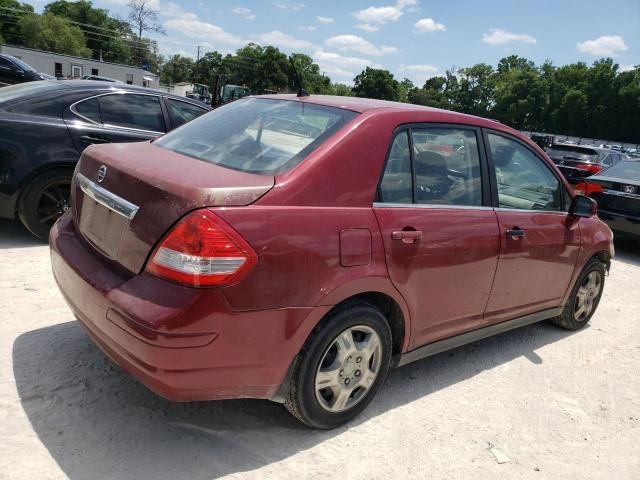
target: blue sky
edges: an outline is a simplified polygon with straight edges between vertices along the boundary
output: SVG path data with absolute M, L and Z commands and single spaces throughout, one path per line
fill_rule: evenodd
M 559 65 L 580 61 L 590 63 L 604 56 L 610 56 L 625 69 L 640 64 L 640 0 L 489 0 L 484 2 L 465 0 L 434 1 L 429 0 L 216 0 L 147 0 L 161 12 L 159 18 L 168 35 L 157 38 L 162 53 L 195 56 L 197 44 L 206 50 L 232 52 L 250 41 L 274 45 L 286 52 L 296 51 L 310 54 L 332 80 L 348 83 L 367 65 L 389 69 L 399 79 L 407 77 L 420 85 L 428 77 L 454 67 L 464 67 L 480 62 L 495 64 L 505 55 L 518 54 L 539 63 L 548 59 Z M 127 0 L 94 0 L 94 5 L 106 8 L 125 17 Z M 31 0 L 39 10 L 47 1 Z

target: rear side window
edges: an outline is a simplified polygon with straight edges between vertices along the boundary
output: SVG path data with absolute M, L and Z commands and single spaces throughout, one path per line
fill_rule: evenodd
M 137 129 L 158 132 L 162 132 L 166 131 L 164 117 L 159 98 L 152 95 L 122 94 L 112 94 L 99 97 L 103 124 L 108 125 Z
M 288 170 L 300 162 L 334 133 L 357 115 L 357 113 L 341 109 L 292 101 L 256 98 L 250 98 L 237 101 L 219 108 L 171 132 L 154 142 L 158 146 L 214 164 L 240 171 L 262 174 L 278 174 Z
M 408 136 L 408 131 L 404 131 L 395 136 L 393 141 L 381 183 L 381 194 L 383 202 L 392 203 L 412 203 L 412 178 L 410 150 Z
M 78 114 L 87 119 L 93 121 L 97 123 L 102 123 L 102 119 L 101 114 L 99 103 L 97 98 L 92 98 L 77 104 L 73 108 Z
M 559 181 L 543 161 L 530 150 L 516 141 L 499 135 L 488 134 L 490 149 L 494 164 L 497 183 L 498 197 L 498 205 L 502 208 L 507 208 L 533 210 L 562 210 L 562 189 Z
M 169 98 L 166 98 L 166 102 L 171 120 L 173 128 L 176 128 L 194 119 L 207 112 L 207 110 L 192 104 L 185 102 Z
M 475 131 L 449 128 L 429 128 L 412 130 L 414 148 L 416 183 L 416 203 L 471 206 L 482 206 L 482 188 L 480 160 L 476 135 Z
M 412 150 L 409 146 L 409 131 L 403 131 L 394 138 L 381 183 L 380 190 L 381 201 L 388 203 L 413 203 L 413 194 L 415 190 L 415 203 L 422 204 L 461 206 L 482 206 L 482 176 L 476 131 L 459 128 L 445 128 L 431 127 L 411 129 Z M 415 171 L 415 184 L 411 178 Z

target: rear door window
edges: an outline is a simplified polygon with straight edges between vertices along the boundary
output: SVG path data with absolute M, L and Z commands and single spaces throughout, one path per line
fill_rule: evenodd
M 86 100 L 79 103 L 74 106 L 73 109 L 78 114 L 88 120 L 98 123 L 102 123 L 102 119 L 99 102 L 97 98 L 93 98 Z
M 170 98 L 165 98 L 173 128 L 176 128 L 202 115 L 208 111 L 203 108 L 190 103 L 177 100 Z
M 112 94 L 99 97 L 99 101 L 102 113 L 102 120 L 105 125 L 130 128 L 156 132 L 162 132 L 166 131 L 165 123 L 159 97 L 152 95 L 124 94 Z

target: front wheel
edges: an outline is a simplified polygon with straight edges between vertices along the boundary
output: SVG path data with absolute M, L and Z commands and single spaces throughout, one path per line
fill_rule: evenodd
M 561 315 L 550 320 L 555 324 L 567 330 L 578 330 L 586 325 L 595 312 L 601 298 L 604 286 L 606 268 L 603 262 L 593 257 L 587 264 L 581 273 L 561 314 Z
M 334 428 L 350 421 L 363 411 L 375 395 L 386 376 L 390 364 L 392 339 L 389 325 L 381 312 L 368 303 L 358 302 L 341 307 L 332 313 L 312 334 L 300 354 L 298 362 L 294 370 L 285 407 L 300 421 L 313 428 L 326 429 Z

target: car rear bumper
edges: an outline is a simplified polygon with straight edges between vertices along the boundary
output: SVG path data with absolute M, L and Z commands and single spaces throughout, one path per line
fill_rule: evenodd
M 236 398 L 273 398 L 284 380 L 289 367 L 315 323 L 331 307 L 313 308 L 292 308 L 243 312 L 233 312 L 220 289 L 195 289 L 174 284 L 145 273 L 133 276 L 118 271 L 106 263 L 80 238 L 68 214 L 54 225 L 50 235 L 51 257 L 54 277 L 67 303 L 94 341 L 112 360 L 154 392 L 170 400 L 189 401 Z
M 611 229 L 613 231 L 619 234 L 640 238 L 640 217 L 632 216 L 606 210 L 598 209 L 598 215 L 601 220 L 605 222 Z

